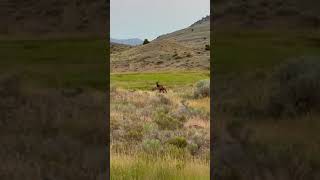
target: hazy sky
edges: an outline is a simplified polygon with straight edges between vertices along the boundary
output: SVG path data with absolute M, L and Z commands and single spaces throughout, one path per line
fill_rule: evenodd
M 110 0 L 110 6 L 111 12 L 110 16 L 111 20 L 110 29 L 111 37 L 119 39 L 138 38 L 143 39 L 147 38 L 151 40 L 163 34 L 171 32 L 185 28 L 210 13 L 210 0 Z

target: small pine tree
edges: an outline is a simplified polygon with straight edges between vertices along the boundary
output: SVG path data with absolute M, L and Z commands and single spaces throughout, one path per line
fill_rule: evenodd
M 143 43 L 143 45 L 150 43 L 148 40 L 149 39 L 145 39 Z

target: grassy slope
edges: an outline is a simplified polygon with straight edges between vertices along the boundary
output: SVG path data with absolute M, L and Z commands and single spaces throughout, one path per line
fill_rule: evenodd
M 102 40 L 91 39 L 83 40 L 77 40 L 67 39 L 65 40 L 39 40 L 7 41 L 0 41 L 0 63 L 1 65 L 0 70 L 3 72 L 10 72 L 21 73 L 21 77 L 24 77 L 24 82 L 47 87 L 86 87 L 102 89 L 105 87 L 106 81 L 106 68 L 105 64 L 107 43 Z

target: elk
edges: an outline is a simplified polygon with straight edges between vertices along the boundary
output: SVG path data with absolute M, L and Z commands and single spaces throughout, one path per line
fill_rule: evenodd
M 157 81 L 156 83 L 156 87 L 152 88 L 153 92 L 155 90 L 159 90 L 160 93 L 167 93 L 167 92 L 166 88 L 162 85 L 160 85 Z

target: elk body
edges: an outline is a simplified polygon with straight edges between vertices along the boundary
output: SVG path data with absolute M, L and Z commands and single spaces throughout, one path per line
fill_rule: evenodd
M 166 88 L 162 85 L 160 85 L 157 81 L 156 83 L 156 87 L 152 88 L 153 92 L 155 90 L 159 90 L 160 93 L 167 93 L 167 92 Z

